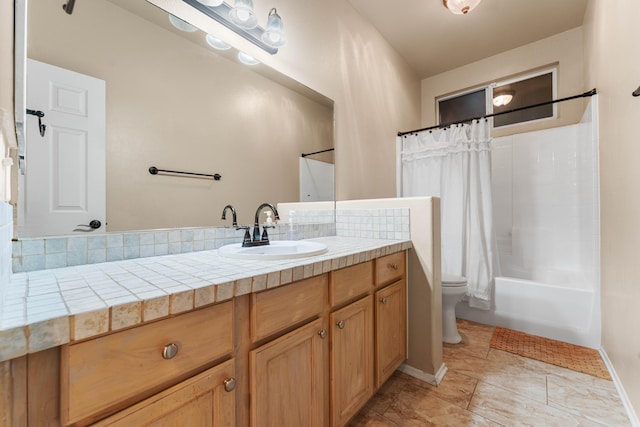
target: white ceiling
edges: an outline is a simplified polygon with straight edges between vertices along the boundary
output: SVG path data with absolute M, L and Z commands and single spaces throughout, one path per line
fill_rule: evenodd
M 352 5 L 366 18 L 399 53 L 417 73 L 421 79 L 438 74 L 582 25 L 587 0 L 484 0 L 473 10 L 466 15 L 454 15 L 443 6 L 442 0 L 349 0 Z

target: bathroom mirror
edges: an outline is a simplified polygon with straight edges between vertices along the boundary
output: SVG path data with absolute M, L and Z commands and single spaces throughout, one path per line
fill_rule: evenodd
M 207 45 L 203 31 L 183 32 L 170 25 L 167 13 L 144 0 L 103 0 L 77 1 L 71 15 L 64 12 L 62 0 L 29 0 L 27 14 L 27 58 L 102 80 L 105 88 L 105 172 L 106 231 L 115 231 L 218 225 L 230 225 L 230 219 L 220 220 L 223 207 L 231 203 L 238 211 L 238 223 L 252 224 L 256 207 L 263 202 L 272 203 L 306 201 L 300 191 L 301 154 L 333 149 L 333 101 L 261 64 L 250 67 L 240 63 L 234 55 L 220 53 Z M 24 174 L 20 176 L 19 236 L 31 237 L 55 234 L 72 234 L 73 230 L 58 233 L 30 232 L 27 200 L 30 189 L 24 186 L 40 168 L 28 150 L 37 149 L 66 160 L 68 165 L 75 165 L 87 156 L 76 149 L 57 149 L 51 138 L 65 131 L 63 126 L 48 122 L 55 119 L 53 114 L 41 118 L 46 127 L 45 137 L 39 136 L 38 117 L 28 115 L 25 120 L 26 150 Z M 149 173 L 151 165 L 160 169 L 220 175 L 220 179 Z M 333 151 L 308 157 L 316 161 L 333 164 Z M 32 197 L 49 200 L 37 190 L 31 190 Z M 26 102 L 25 108 L 37 110 L 44 109 Z M 63 185 L 55 180 L 49 180 L 49 186 Z M 85 147 L 74 140 L 70 147 Z M 105 232 L 104 225 L 93 232 Z

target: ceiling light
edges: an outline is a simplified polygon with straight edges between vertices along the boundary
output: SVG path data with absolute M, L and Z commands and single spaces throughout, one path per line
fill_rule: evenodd
M 504 91 L 495 95 L 493 99 L 493 105 L 497 107 L 500 107 L 505 106 L 511 102 L 515 93 L 512 91 Z
M 174 27 L 182 31 L 187 32 L 193 32 L 197 30 L 197 28 L 181 19 L 176 17 L 176 16 L 169 14 L 169 20 Z
M 274 47 L 282 47 L 286 42 L 282 20 L 280 16 L 277 13 L 276 9 L 272 8 L 269 13 L 268 17 L 267 26 L 265 30 L 261 37 L 262 41 L 268 45 Z
M 196 0 L 199 2 L 207 6 L 211 7 L 215 7 L 220 6 L 223 2 L 223 0 Z
M 455 14 L 462 15 L 466 14 L 475 8 L 479 4 L 481 0 L 442 0 L 445 7 Z
M 227 50 L 231 48 L 231 46 L 223 41 L 219 39 L 208 34 L 207 34 L 205 38 L 207 43 L 212 47 L 219 50 Z
M 243 63 L 247 65 L 255 65 L 260 63 L 261 62 L 257 60 L 251 56 L 243 52 L 239 52 L 238 55 L 238 59 Z
M 257 27 L 257 18 L 255 13 L 253 9 L 253 0 L 236 0 L 234 6 L 229 13 L 229 19 L 236 25 L 241 28 L 246 29 L 251 29 Z

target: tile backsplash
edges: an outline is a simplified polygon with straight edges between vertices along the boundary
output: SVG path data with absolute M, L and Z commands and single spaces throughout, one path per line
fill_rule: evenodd
M 2 271 L 8 281 L 11 270 L 16 273 L 79 265 L 174 254 L 216 249 L 227 244 L 240 242 L 244 234 L 244 230 L 236 230 L 231 227 L 216 227 L 184 228 L 118 232 L 87 236 L 72 236 L 37 238 L 24 238 L 17 241 L 10 242 L 12 226 L 11 222 L 6 225 L 0 225 L 1 233 L 8 233 L 6 252 L 7 256 L 3 256 L 3 261 L 8 260 Z M 410 240 L 409 227 L 409 208 L 382 208 L 381 209 L 329 210 L 305 210 L 297 211 L 294 217 L 294 225 L 298 239 L 304 239 L 331 236 Z M 283 222 L 268 231 L 271 240 L 285 240 L 290 225 Z M 11 206 L 7 205 L 9 210 L 7 218 L 11 221 Z M 4 211 L 0 211 L 0 215 L 5 215 Z
M 241 242 L 244 234 L 244 230 L 236 230 L 232 227 L 201 227 L 119 232 L 88 236 L 75 236 L 32 238 L 24 238 L 13 242 L 12 251 L 12 268 L 15 273 L 79 265 L 191 252 L 216 249 L 227 244 Z M 299 239 L 336 235 L 333 211 L 307 211 L 296 218 L 295 228 Z M 274 240 L 284 240 L 289 224 L 279 224 L 273 229 L 269 230 L 269 237 Z
M 374 238 L 375 239 L 395 239 L 410 240 L 409 208 L 381 208 L 379 209 L 338 209 L 336 212 L 336 235 L 342 237 Z

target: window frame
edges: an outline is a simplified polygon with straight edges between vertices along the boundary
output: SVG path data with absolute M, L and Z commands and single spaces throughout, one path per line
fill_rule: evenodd
M 552 85 L 551 100 L 557 99 L 557 66 L 553 66 L 533 72 L 529 72 L 510 79 L 498 81 L 489 85 L 491 94 L 489 98 L 490 102 L 489 103 L 490 114 L 494 114 L 493 96 L 493 92 L 498 88 L 505 85 L 514 83 L 541 76 L 547 74 L 551 74 Z M 557 103 L 552 103 L 552 110 L 553 112 L 551 116 L 532 120 L 526 121 L 495 127 L 492 119 L 491 124 L 492 129 L 507 129 L 526 124 L 532 124 L 552 120 L 556 120 L 558 117 Z
M 557 99 L 557 82 L 558 66 L 554 65 L 548 67 L 526 72 L 518 75 L 514 77 L 495 81 L 491 83 L 477 86 L 457 92 L 436 98 L 436 122 L 441 125 L 446 123 L 440 123 L 440 102 L 485 89 L 485 115 L 494 114 L 493 95 L 494 91 L 502 86 L 541 76 L 547 74 L 551 74 L 552 84 L 551 100 Z M 526 121 L 495 127 L 493 118 L 490 118 L 492 129 L 506 129 L 527 124 L 533 124 L 550 120 L 556 120 L 558 117 L 557 103 L 552 104 L 553 110 L 552 116 Z

